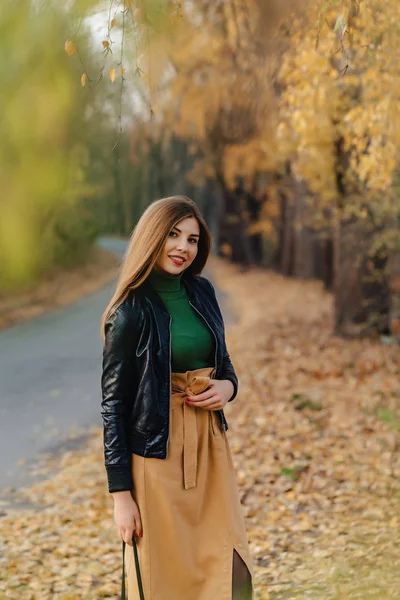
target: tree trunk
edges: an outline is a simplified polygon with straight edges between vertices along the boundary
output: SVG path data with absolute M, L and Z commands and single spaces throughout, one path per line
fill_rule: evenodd
M 281 207 L 282 213 L 281 254 L 281 271 L 283 275 L 289 276 L 293 274 L 293 258 L 294 238 L 293 233 L 294 215 L 293 198 L 287 194 L 282 194 L 282 200 Z
M 391 277 L 390 282 L 390 306 L 389 315 L 390 321 L 389 326 L 391 331 L 400 343 L 400 251 L 393 251 L 389 257 L 389 261 Z
M 354 336 L 373 336 L 379 334 L 386 334 L 390 332 L 389 321 L 390 297 L 389 280 L 387 274 L 387 253 L 383 249 L 372 251 L 374 241 L 379 233 L 370 221 L 364 220 L 340 221 L 337 215 L 334 221 L 334 282 L 335 304 L 335 332 L 343 335 Z

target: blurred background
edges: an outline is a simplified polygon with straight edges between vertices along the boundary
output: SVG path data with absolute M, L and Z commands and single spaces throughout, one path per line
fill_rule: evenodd
M 347 466 L 369 448 L 374 453 L 375 475 L 391 500 L 371 535 L 398 533 L 398 504 L 400 389 L 398 344 L 400 340 L 400 138 L 399 91 L 400 3 L 390 0 L 205 0 L 67 0 L 2 0 L 0 11 L 0 183 L 0 488 L 3 492 L 0 539 L 5 576 L 0 573 L 0 598 L 37 599 L 110 598 L 107 576 L 117 587 L 119 563 L 115 556 L 115 531 L 102 530 L 111 553 L 100 574 L 91 563 L 79 589 L 74 587 L 79 564 L 40 580 L 31 565 L 20 571 L 12 532 L 32 520 L 41 498 L 54 505 L 59 501 L 56 492 L 41 488 L 18 499 L 16 495 L 28 476 L 16 467 L 44 450 L 52 466 L 34 469 L 34 475 L 46 476 L 55 465 L 94 465 L 95 472 L 78 471 L 61 487 L 69 498 L 77 493 L 76 482 L 88 477 L 97 492 L 96 519 L 111 522 L 99 447 L 78 459 L 78 448 L 89 446 L 88 426 L 99 423 L 100 318 L 111 294 L 126 241 L 147 205 L 157 198 L 183 193 L 197 201 L 214 238 L 209 275 L 218 289 L 228 325 L 232 323 L 231 349 L 243 381 L 243 393 L 260 400 L 265 389 L 277 396 L 274 415 L 261 403 L 258 408 L 232 407 L 253 432 L 262 455 L 242 457 L 239 442 L 235 451 L 252 550 L 257 565 L 259 598 L 398 598 L 398 582 L 370 596 L 371 581 L 348 596 L 361 572 L 340 571 L 346 581 L 342 589 L 335 578 L 325 589 L 278 588 L 277 574 L 288 580 L 296 563 L 282 558 L 282 551 L 290 554 L 289 541 L 281 546 L 273 517 L 267 528 L 260 516 L 266 494 L 281 518 L 282 497 L 296 500 L 303 515 L 313 486 L 309 462 L 316 451 L 321 428 L 330 426 L 329 447 Z M 296 416 L 289 430 L 299 436 L 304 413 L 316 428 L 311 450 L 307 436 L 298 444 L 309 448 L 298 465 L 295 447 L 286 448 L 287 430 L 269 430 L 269 422 L 281 422 L 283 397 Z M 275 466 L 261 472 L 267 444 L 288 450 L 278 467 L 279 490 L 270 478 Z M 344 426 L 346 439 L 358 444 L 351 456 L 338 449 L 337 427 Z M 306 517 L 286 525 L 287 541 L 308 531 Z M 357 494 L 357 467 L 336 483 Z M 306 356 L 315 362 L 298 366 L 308 376 L 307 385 L 294 376 L 296 360 Z M 391 581 L 396 569 L 385 572 L 389 556 L 380 548 L 384 573 Z M 354 423 L 346 409 L 353 399 L 358 412 Z M 340 404 L 342 412 L 331 423 L 327 416 Z M 79 548 L 79 535 L 70 538 L 67 548 Z M 45 537 L 55 524 L 51 519 L 42 531 Z M 253 339 L 249 355 L 242 340 Z M 257 438 L 265 426 L 271 437 Z M 327 509 L 324 498 L 316 522 Z M 368 567 L 365 548 L 359 554 Z M 332 388 L 329 376 L 341 381 Z M 33 536 L 39 549 L 45 542 Z M 78 526 L 71 515 L 70 528 Z M 18 503 L 18 517 L 11 516 Z
M 81 264 L 100 234 L 127 236 L 146 206 L 156 198 L 177 193 L 187 194 L 198 202 L 213 232 L 214 252 L 246 268 L 255 265 L 275 269 L 287 276 L 319 278 L 335 294 L 335 328 L 347 332 L 397 334 L 399 329 L 398 282 L 399 218 L 398 157 L 399 129 L 396 52 L 399 34 L 393 24 L 398 8 L 354 0 L 325 2 L 263 1 L 168 2 L 164 0 L 96 2 L 72 1 L 67 3 L 22 1 L 3 3 L 1 22 L 5 58 L 1 61 L 3 75 L 1 157 L 2 203 L 0 227 L 1 296 L 35 285 L 56 268 Z

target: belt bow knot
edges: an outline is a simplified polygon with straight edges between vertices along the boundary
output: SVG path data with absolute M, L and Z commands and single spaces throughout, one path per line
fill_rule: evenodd
M 183 445 L 184 485 L 185 489 L 196 487 L 197 460 L 198 438 L 195 406 L 185 404 L 186 397 L 196 395 L 206 390 L 210 383 L 211 376 L 201 376 L 197 375 L 188 380 L 184 388 L 175 388 L 172 384 L 172 396 L 171 398 L 172 408 L 177 408 L 183 405 L 183 423 L 184 427 L 183 440 Z

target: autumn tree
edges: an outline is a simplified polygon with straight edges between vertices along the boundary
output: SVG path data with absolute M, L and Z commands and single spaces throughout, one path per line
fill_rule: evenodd
M 16 3 L 6 2 L 2 5 L 0 21 L 0 44 L 7 59 L 2 60 L 0 105 L 2 117 L 2 132 L 0 144 L 0 176 L 2 184 L 2 194 L 0 214 L 0 288 L 3 293 L 33 285 L 58 265 L 69 266 L 81 262 L 97 234 L 93 217 L 84 203 L 94 190 L 86 178 L 87 149 L 85 145 L 83 124 L 88 101 L 83 98 L 76 102 L 81 87 L 74 68 L 66 57 L 61 41 L 70 29 L 71 21 L 67 13 L 50 2 L 33 3 L 27 0 Z M 81 34 L 80 43 L 85 45 L 85 36 Z
M 310 28 L 304 26 L 304 18 L 310 24 L 318 18 L 318 8 L 311 7 L 306 17 L 293 23 L 291 35 L 291 48 L 287 51 L 280 74 L 284 90 L 280 99 L 280 122 L 278 130 L 281 151 L 289 160 L 297 180 L 306 182 L 310 192 L 308 199 L 309 221 L 319 222 L 332 235 L 334 251 L 334 285 L 336 304 L 336 328 L 342 331 L 354 331 L 354 323 L 361 323 L 360 330 L 388 332 L 390 328 L 389 317 L 391 303 L 389 269 L 396 254 L 396 237 L 398 231 L 399 198 L 393 183 L 397 165 L 397 153 L 399 138 L 397 102 L 392 95 L 399 75 L 398 69 L 391 58 L 391 48 L 396 47 L 398 34 L 393 26 L 393 13 L 399 9 L 382 11 L 378 3 L 370 2 L 368 6 L 353 7 L 346 19 L 332 7 L 324 14 L 327 25 L 316 40 Z
M 160 149 L 159 165 L 166 164 L 181 140 L 191 159 L 179 158 L 193 184 L 204 185 L 210 200 L 218 204 L 218 248 L 240 264 L 274 264 L 293 276 L 320 276 L 334 288 L 337 332 L 389 332 L 393 322 L 394 268 L 398 254 L 397 242 L 399 205 L 395 182 L 399 130 L 396 94 L 398 75 L 393 53 L 398 44 L 397 20 L 399 8 L 395 3 L 383 7 L 375 0 L 363 4 L 355 0 L 295 2 L 226 0 L 190 2 L 125 0 L 120 10 L 110 11 L 107 33 L 101 43 L 107 53 L 110 43 L 110 29 L 118 26 L 122 33 L 120 60 L 107 71 L 111 81 L 124 83 L 129 77 L 124 73 L 123 46 L 132 38 L 137 46 L 136 58 L 127 66 L 143 104 L 137 117 L 142 125 L 131 132 L 136 158 L 146 168 L 154 159 L 140 150 L 140 131 L 151 131 L 151 147 Z

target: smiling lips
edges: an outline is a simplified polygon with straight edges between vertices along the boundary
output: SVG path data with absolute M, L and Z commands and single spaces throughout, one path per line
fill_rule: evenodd
M 184 261 L 185 263 L 185 259 L 182 258 L 177 256 L 169 255 L 169 256 L 174 263 L 179 264 L 183 264 Z

